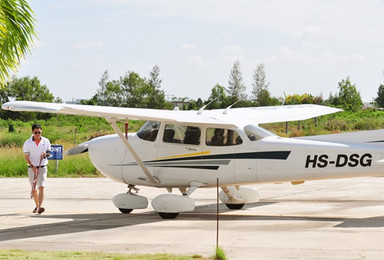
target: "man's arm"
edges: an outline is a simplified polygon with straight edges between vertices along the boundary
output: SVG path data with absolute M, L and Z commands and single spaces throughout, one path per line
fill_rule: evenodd
M 29 153 L 25 153 L 24 156 L 26 161 L 29 166 L 33 166 L 33 165 L 30 159 L 30 154 Z

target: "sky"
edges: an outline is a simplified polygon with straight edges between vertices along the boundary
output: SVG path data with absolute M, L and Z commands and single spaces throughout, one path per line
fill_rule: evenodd
M 102 74 L 107 70 L 111 80 L 117 80 L 129 71 L 133 71 L 146 78 L 154 66 L 159 66 L 163 89 L 168 97 L 183 97 L 208 99 L 212 88 L 217 84 L 227 87 L 231 70 L 235 61 L 239 61 L 248 96 L 252 91 L 253 74 L 258 64 L 263 63 L 271 94 L 276 97 L 292 94 L 303 94 L 322 95 L 325 99 L 338 92 L 338 82 L 349 77 L 360 93 L 363 101 L 370 102 L 376 97 L 379 86 L 384 83 L 384 0 L 238 0 L 234 1 L 200 0 L 190 1 L 178 0 L 30 0 L 30 5 L 36 14 L 38 38 L 31 52 L 22 62 L 16 77 L 35 76 L 56 96 L 64 100 L 91 98 L 97 91 Z

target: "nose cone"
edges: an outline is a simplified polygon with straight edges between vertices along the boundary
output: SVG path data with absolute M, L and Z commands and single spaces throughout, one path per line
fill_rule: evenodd
M 124 182 L 123 177 L 123 160 L 126 156 L 126 148 L 118 137 L 117 135 L 109 135 L 95 138 L 90 141 L 86 142 L 90 158 L 95 167 L 105 176 L 109 178 L 118 182 Z

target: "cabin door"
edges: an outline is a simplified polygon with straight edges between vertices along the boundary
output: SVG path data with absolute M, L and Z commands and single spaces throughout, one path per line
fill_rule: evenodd
M 161 137 L 158 143 L 158 153 L 155 170 L 155 175 L 162 183 L 166 182 L 170 185 L 180 186 L 189 185 L 190 182 L 195 181 L 199 181 L 201 176 L 202 156 L 202 152 L 201 129 L 198 127 L 185 125 L 165 124 Z

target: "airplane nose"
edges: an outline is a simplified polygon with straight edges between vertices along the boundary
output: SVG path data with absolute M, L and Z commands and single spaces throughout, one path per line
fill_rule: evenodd
M 123 177 L 123 171 L 122 162 L 126 154 L 126 150 L 124 146 L 121 142 L 117 135 L 109 135 L 96 138 L 86 142 L 90 158 L 95 167 L 105 176 L 118 182 L 124 182 Z M 85 147 L 81 148 L 77 148 L 80 150 L 73 150 L 73 152 L 78 152 L 84 149 Z

